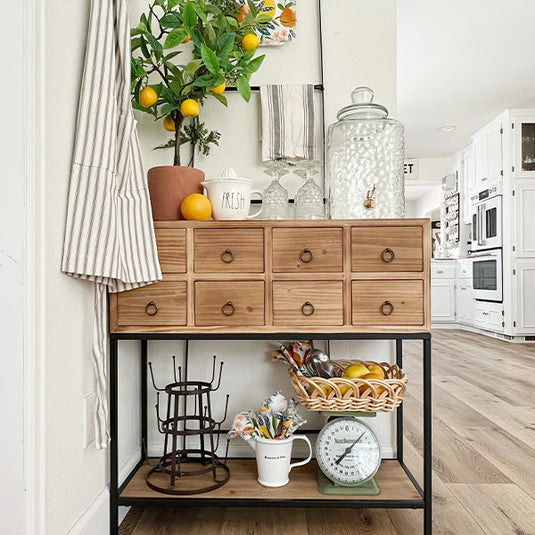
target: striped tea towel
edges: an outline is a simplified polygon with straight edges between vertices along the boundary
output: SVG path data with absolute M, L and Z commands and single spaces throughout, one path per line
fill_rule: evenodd
M 262 161 L 277 160 L 298 161 L 304 159 L 316 160 L 315 137 L 315 119 L 313 95 L 314 87 L 310 84 L 286 84 L 282 85 L 265 85 L 260 87 L 262 111 Z

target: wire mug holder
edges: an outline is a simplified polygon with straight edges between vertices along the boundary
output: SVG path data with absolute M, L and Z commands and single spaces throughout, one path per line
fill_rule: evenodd
M 227 393 L 223 418 L 217 422 L 212 416 L 210 393 L 217 391 L 221 384 L 223 362 L 220 362 L 216 387 L 215 385 L 217 356 L 213 356 L 212 375 L 209 382 L 188 380 L 188 349 L 186 344 L 186 349 L 183 372 L 181 365 L 177 369 L 175 356 L 173 356 L 173 366 L 174 382 L 160 388 L 156 385 L 151 361 L 148 364 L 153 386 L 157 392 L 156 413 L 158 431 L 164 435 L 164 452 L 158 463 L 146 474 L 146 482 L 149 487 L 158 492 L 175 495 L 191 495 L 207 492 L 223 486 L 230 479 L 230 471 L 226 463 L 228 454 L 228 438 L 225 453 L 225 459 L 221 460 L 216 454 L 219 444 L 221 425 L 226 420 L 229 398 Z M 166 396 L 166 414 L 163 419 L 160 414 L 160 394 Z M 193 439 L 197 439 L 198 447 L 187 447 Z

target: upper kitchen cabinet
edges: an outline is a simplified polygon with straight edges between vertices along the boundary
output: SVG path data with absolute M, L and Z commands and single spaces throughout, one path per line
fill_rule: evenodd
M 470 197 L 472 192 L 476 190 L 475 180 L 473 144 L 471 144 L 462 151 L 461 181 L 462 185 L 462 191 L 461 218 L 464 223 L 471 223 L 471 201 Z
M 502 144 L 503 134 L 502 115 L 478 132 L 473 137 L 473 167 L 474 173 L 472 195 L 489 187 L 489 185 L 499 183 L 503 177 L 503 149 Z
M 535 178 L 535 115 L 532 113 L 515 112 L 511 119 L 513 151 L 514 156 L 511 169 L 513 178 Z

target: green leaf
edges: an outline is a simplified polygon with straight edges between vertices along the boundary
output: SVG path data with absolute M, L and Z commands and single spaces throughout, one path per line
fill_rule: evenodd
M 204 44 L 201 44 L 201 56 L 205 65 L 208 70 L 214 74 L 219 74 L 219 70 L 220 68 L 218 59 L 214 52 Z
M 142 37 L 141 38 L 141 42 L 140 47 L 143 54 L 146 59 L 150 58 L 151 54 L 149 50 L 148 49 L 145 39 Z
M 227 17 L 229 16 L 225 17 L 227 22 L 230 29 L 234 31 L 237 31 L 239 27 L 239 24 L 237 20 L 233 17 Z
M 248 81 L 246 77 L 245 76 L 241 76 L 237 78 L 236 84 L 238 91 L 246 102 L 249 102 L 251 95 L 251 89 Z
M 194 43 L 199 50 L 203 42 L 203 38 L 201 33 L 199 29 L 197 28 L 193 28 L 191 35 Z
M 221 9 L 217 6 L 215 5 L 209 4 L 207 5 L 206 5 L 205 9 L 207 13 L 210 13 L 216 16 L 221 15 L 222 13 Z
M 216 48 L 217 38 L 215 31 L 212 25 L 212 24 L 209 23 L 205 25 L 204 35 L 205 41 L 205 42 L 211 49 L 215 49 Z
M 217 40 L 216 46 L 218 52 L 226 54 L 233 50 L 236 34 L 229 32 L 220 36 Z
M 250 12 L 252 15 L 255 19 L 258 14 L 258 10 L 256 4 L 252 0 L 248 0 L 247 2 L 250 9 Z
M 205 24 L 207 24 L 208 21 L 206 13 L 203 10 L 199 4 L 195 3 L 193 5 L 195 11 L 198 16 L 203 22 Z
M 163 57 L 165 63 L 165 61 L 170 61 L 171 59 L 175 57 L 181 53 L 180 49 L 179 51 L 175 51 L 170 53 Z
M 141 45 L 142 39 L 141 37 L 139 37 L 131 39 L 131 52 L 133 52 L 138 49 Z
M 162 27 L 167 28 L 178 28 L 182 26 L 182 22 L 180 18 L 177 13 L 168 13 L 160 19 L 160 23 Z
M 256 17 L 256 21 L 259 23 L 269 23 L 271 22 L 273 18 L 271 15 L 267 14 L 260 14 Z
M 216 83 L 218 78 L 212 74 L 204 74 L 196 79 L 193 83 L 194 86 L 199 87 L 212 87 L 212 88 L 219 84 Z
M 148 32 L 145 36 L 153 51 L 157 52 L 161 52 L 162 50 L 162 46 L 159 42 L 154 36 L 149 33 Z
M 180 3 L 180 0 L 168 0 L 168 9 L 171 10 L 175 7 Z
M 168 49 L 176 47 L 184 41 L 188 35 L 187 29 L 182 28 L 174 29 L 168 34 L 164 44 L 164 49 Z
M 174 103 L 167 103 L 162 106 L 160 111 L 161 115 L 167 115 L 173 111 L 179 108 L 179 105 Z
M 174 138 L 171 138 L 167 143 L 154 147 L 153 151 L 154 150 L 165 149 L 170 148 L 174 148 L 175 146 L 175 142 Z
M 217 99 L 219 101 L 225 106 L 226 106 L 227 108 L 228 104 L 227 100 L 225 96 L 221 94 L 221 95 L 213 93 L 210 94 Z
M 245 66 L 244 71 L 249 76 L 258 70 L 263 62 L 265 58 L 265 55 L 262 55 L 255 58 L 247 65 Z
M 190 28 L 196 25 L 197 21 L 197 15 L 192 1 L 188 1 L 185 6 L 183 11 L 184 23 L 186 27 Z
M 200 68 L 203 63 L 203 59 L 195 59 L 191 61 L 186 65 L 185 69 L 187 73 L 190 77 L 193 77 L 196 71 Z

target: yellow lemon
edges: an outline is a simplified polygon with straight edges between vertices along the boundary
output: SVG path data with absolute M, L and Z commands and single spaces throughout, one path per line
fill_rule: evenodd
M 183 44 L 187 43 L 191 40 L 191 36 L 189 34 L 182 42 Z
M 204 221 L 210 219 L 212 212 L 212 206 L 210 200 L 202 194 L 194 193 L 186 197 L 181 204 L 181 213 L 185 220 L 193 220 Z
M 328 385 L 320 385 L 320 388 L 323 393 L 325 396 L 326 397 L 329 395 L 332 390 L 332 387 Z M 319 388 L 315 387 L 316 390 Z
M 340 389 L 341 394 L 344 395 L 347 391 L 351 389 L 351 386 L 345 384 L 341 386 Z
M 175 123 L 171 115 L 169 115 L 164 118 L 163 125 L 166 131 L 175 131 Z
M 158 98 L 156 91 L 151 87 L 146 87 L 140 91 L 139 96 L 139 100 L 140 104 L 144 107 L 151 107 L 157 102 Z
M 367 366 L 370 372 L 376 374 L 380 376 L 380 380 L 385 378 L 385 374 L 383 369 L 380 365 L 376 364 L 371 364 Z
M 244 50 L 245 51 L 253 50 L 259 47 L 259 39 L 256 34 L 252 33 L 247 33 L 243 38 L 241 43 Z
M 382 380 L 383 378 L 382 376 L 376 373 L 369 373 L 361 377 L 361 379 L 370 380 L 372 379 L 377 380 Z M 375 390 L 377 393 L 379 395 L 386 390 L 386 388 L 382 386 L 374 384 Z M 369 388 L 367 385 L 361 385 L 359 388 L 359 393 L 362 394 Z M 370 391 L 371 393 L 371 388 Z
M 226 87 L 226 83 L 224 81 L 223 83 L 215 87 L 211 90 L 212 93 L 220 95 L 221 94 L 225 91 Z
M 343 377 L 351 378 L 351 379 L 355 378 L 359 378 L 366 374 L 370 373 L 370 371 L 364 364 L 358 363 L 356 364 L 352 364 L 345 368 L 344 372 Z
M 187 99 L 182 102 L 180 109 L 181 114 L 185 117 L 195 117 L 199 115 L 200 109 L 199 105 L 197 101 L 193 99 Z

